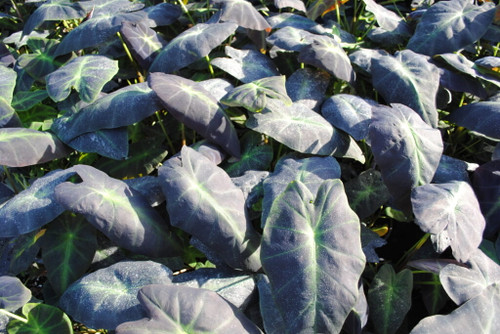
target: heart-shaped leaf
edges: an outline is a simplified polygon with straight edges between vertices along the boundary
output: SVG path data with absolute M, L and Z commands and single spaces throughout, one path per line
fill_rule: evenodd
M 90 223 L 118 245 L 137 253 L 154 257 L 169 256 L 175 256 L 179 254 L 180 246 L 178 239 L 169 229 L 168 225 L 156 210 L 152 208 L 144 197 L 124 182 L 110 177 L 93 167 L 85 165 L 76 165 L 72 168 L 78 173 L 83 182 L 75 184 L 70 182 L 63 183 L 57 186 L 55 190 L 56 199 L 64 208 L 83 215 Z
M 2 223 L 2 228 L 0 231 L 0 237 L 10 237 L 31 232 L 50 222 L 62 213 L 65 209 L 55 200 L 54 191 L 55 187 L 66 180 L 76 172 L 70 168 L 65 170 L 55 170 L 35 180 L 29 188 L 21 192 L 0 206 L 0 220 Z
M 145 316 L 137 298 L 137 293 L 143 287 L 150 284 L 168 284 L 172 278 L 172 271 L 163 265 L 152 261 L 122 261 L 106 268 L 98 270 L 85 276 L 72 284 L 60 298 L 59 305 L 74 319 L 92 328 L 101 328 L 114 330 L 121 322 L 139 320 Z
M 260 79 L 273 76 L 279 76 L 280 74 L 271 59 L 259 52 L 254 50 L 241 50 L 226 46 L 225 49 L 225 53 L 230 58 L 223 57 L 219 57 L 212 60 L 211 64 L 223 70 L 242 82 L 247 83 Z
M 216 253 L 229 265 L 235 268 L 256 271 L 261 267 L 259 256 L 260 235 L 253 228 L 246 212 L 244 195 L 233 183 L 225 171 L 218 167 L 203 155 L 184 145 L 181 151 L 180 162 L 165 165 L 159 169 L 159 176 L 163 184 L 163 188 L 167 201 L 167 209 L 173 226 L 178 227 L 196 237 L 209 248 Z
M 235 22 L 240 26 L 248 29 L 255 30 L 270 30 L 271 28 L 263 16 L 256 9 L 252 4 L 253 3 L 243 0 L 215 0 L 212 2 L 222 4 L 220 16 L 220 21 Z
M 402 323 L 411 306 L 411 297 L 413 282 L 412 271 L 405 269 L 396 274 L 393 268 L 389 263 L 381 267 L 375 276 L 368 292 L 368 301 L 370 308 L 370 314 L 371 320 L 375 325 L 375 329 L 376 333 L 390 334 L 395 333 Z
M 15 319 L 10 322 L 7 327 L 9 333 L 30 334 L 49 334 L 53 333 L 68 334 L 73 334 L 73 329 L 72 322 L 66 314 L 56 307 L 45 304 L 29 303 L 24 306 L 22 310 L 27 319 L 27 322 L 20 321 Z
M 379 171 L 372 169 L 368 169 L 361 173 L 355 178 L 350 180 L 345 184 L 346 194 L 349 200 L 349 204 L 361 219 L 363 219 L 371 215 L 390 199 L 390 195 L 387 188 L 382 180 L 381 174 Z
M 251 113 L 250 117 L 246 123 L 247 127 L 255 131 L 266 134 L 279 142 L 298 152 L 311 154 L 324 155 L 329 155 L 337 151 L 342 151 L 348 146 L 349 140 L 347 136 L 337 130 L 319 114 L 296 102 L 289 107 L 279 100 L 270 100 L 262 111 L 257 113 Z
M 288 96 L 285 85 L 285 76 L 270 77 L 261 79 L 249 83 L 241 85 L 235 88 L 226 95 L 225 95 L 221 101 L 223 104 L 231 106 L 240 106 L 245 108 L 250 111 L 255 112 L 259 111 L 265 107 L 268 99 L 278 99 L 282 101 L 286 104 L 291 104 L 292 102 Z
M 410 195 L 411 190 L 418 186 L 430 183 L 439 164 L 443 149 L 440 131 L 433 128 L 422 120 L 415 111 L 401 104 L 393 104 L 392 108 L 382 105 L 372 108 L 372 122 L 369 127 L 369 137 L 375 160 L 381 171 L 383 179 L 392 196 L 397 208 L 407 211 L 411 210 Z
M 339 43 L 334 39 L 327 36 L 317 36 L 308 47 L 304 47 L 299 54 L 298 61 L 315 66 L 328 72 L 337 78 L 348 82 L 352 84 L 354 83 L 356 77 L 350 62 L 349 58 Z
M 456 51 L 478 40 L 487 30 L 493 19 L 495 11 L 493 3 L 487 2 L 480 6 L 473 4 L 467 0 L 455 0 L 453 1 L 440 1 L 429 8 L 424 14 L 407 46 L 407 48 L 419 53 L 431 56 L 438 54 Z
M 449 246 L 451 246 L 454 257 L 461 262 L 467 261 L 473 250 L 477 248 L 481 242 L 485 223 L 485 221 L 472 187 L 466 181 L 452 181 L 452 182 L 437 184 L 426 184 L 413 189 L 411 199 L 415 221 L 424 232 L 435 234 L 437 239 L 440 241 L 436 248 L 440 253 Z
M 148 317 L 141 320 L 123 323 L 116 328 L 116 334 L 134 334 L 139 332 L 149 334 L 160 332 L 169 333 L 180 332 L 203 333 L 262 333 L 259 328 L 255 325 L 233 305 L 229 303 L 215 292 L 209 290 L 175 285 L 155 284 L 146 286 L 139 291 L 138 298 Z
M 172 73 L 184 67 L 209 54 L 214 48 L 218 46 L 236 30 L 237 24 L 230 22 L 224 23 L 216 23 L 212 24 L 200 23 L 187 30 L 180 34 L 168 43 L 159 53 L 151 65 L 150 72 L 157 72 Z
M 205 138 L 219 145 L 232 155 L 236 157 L 240 157 L 240 147 L 238 137 L 235 129 L 230 119 L 219 105 L 217 100 L 207 91 L 194 81 L 179 76 L 161 73 L 151 73 L 148 79 L 149 84 L 167 110 L 178 120 L 199 133 Z
M 428 62 L 427 57 L 418 54 L 410 50 L 403 50 L 395 54 L 395 56 L 382 56 L 373 59 L 371 69 L 373 78 L 372 79 L 374 88 L 382 95 L 387 103 L 401 103 L 406 105 L 418 113 L 425 122 L 435 128 L 437 127 L 438 117 L 436 106 L 436 99 L 439 83 L 439 72 L 436 66 Z
M 73 59 L 57 70 L 49 74 L 46 78 L 48 94 L 56 103 L 67 98 L 70 94 L 73 87 L 78 92 L 81 99 L 85 102 L 90 103 L 94 101 L 106 83 L 113 78 L 118 71 L 118 62 L 110 59 L 104 56 L 94 55 L 87 55 Z
M 24 286 L 20 279 L 14 276 L 0 276 L 0 309 L 4 309 L 8 311 L 14 312 L 26 304 L 30 300 L 32 295 L 30 290 Z
M 94 228 L 81 217 L 76 219 L 68 215 L 63 216 L 49 225 L 42 239 L 42 256 L 49 280 L 52 288 L 60 295 L 66 290 L 68 286 L 82 276 L 88 269 L 94 257 L 94 254 L 97 248 L 97 242 Z
M 364 268 L 365 260 L 360 241 L 359 219 L 349 207 L 341 180 L 324 180 L 315 196 L 301 181 L 291 182 L 284 192 L 275 199 L 265 224 L 261 252 L 263 268 L 270 280 L 272 293 L 277 307 L 282 315 L 288 332 L 293 333 L 306 332 L 325 333 L 340 332 L 344 322 L 357 300 L 359 278 Z

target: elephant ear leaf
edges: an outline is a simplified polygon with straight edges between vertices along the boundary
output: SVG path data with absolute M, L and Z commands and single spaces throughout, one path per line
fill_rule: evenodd
M 184 286 L 157 284 L 153 284 L 143 287 L 138 294 L 138 298 L 148 317 L 140 320 L 122 323 L 116 329 L 116 334 L 133 334 L 138 333 L 151 334 L 160 332 L 165 333 L 241 333 L 258 334 L 263 332 L 254 324 L 238 309 L 215 292 L 209 290 Z
M 139 22 L 138 23 L 130 22 L 123 22 L 120 31 L 125 42 L 129 47 L 131 53 L 141 66 L 144 69 L 148 69 L 149 67 L 160 50 L 167 43 L 154 30 Z
M 465 0 L 456 0 L 452 1 L 442 1 L 438 2 L 429 8 L 424 14 L 407 46 L 407 48 L 419 53 L 431 56 L 438 54 L 446 53 L 456 51 L 473 43 L 485 34 L 493 20 L 495 13 L 494 3 L 486 2 L 480 6 L 474 5 L 471 1 Z
M 313 332 L 318 333 L 339 333 L 348 315 L 356 304 L 358 296 L 358 282 L 365 265 L 365 257 L 361 247 L 359 219 L 349 206 L 342 183 L 339 179 L 324 181 L 315 196 L 301 181 L 291 182 L 284 192 L 274 200 L 265 225 L 261 251 L 262 266 L 269 278 L 272 292 L 276 305 L 283 317 L 289 333 Z
M 251 2 L 244 0 L 216 0 L 213 2 L 222 4 L 220 19 L 222 21 L 236 22 L 240 26 L 248 29 L 255 30 L 270 30 L 271 26 L 267 22 L 265 18 L 255 9 Z
M 390 334 L 395 333 L 402 323 L 411 306 L 411 298 L 413 281 L 412 271 L 406 269 L 396 274 L 392 266 L 388 264 L 381 267 L 377 273 L 368 292 L 368 301 L 370 308 L 370 315 L 374 324 L 376 324 L 376 333 Z
M 206 90 L 197 83 L 191 80 L 175 75 L 160 73 L 151 73 L 148 79 L 149 84 L 167 110 L 178 120 L 196 131 L 208 140 L 219 145 L 232 155 L 239 158 L 240 154 L 240 145 L 236 131 L 230 119 L 219 105 L 217 100 Z
M 2 77 L 2 81 L 0 83 L 0 127 L 2 127 L 9 123 L 13 116 L 14 118 L 15 111 L 11 105 L 13 98 L 14 89 L 16 85 L 16 81 L 17 75 L 15 71 L 10 68 L 0 65 L 0 76 Z
M 15 319 L 8 323 L 7 329 L 9 333 L 31 333 L 48 334 L 52 333 L 69 334 L 73 334 L 73 330 L 72 323 L 69 317 L 57 307 L 51 305 L 38 303 L 29 303 L 23 306 L 22 311 L 23 315 L 27 318 L 27 322 L 22 321 Z
M 229 22 L 217 23 L 212 24 L 200 23 L 187 30 L 180 34 L 168 43 L 159 53 L 151 65 L 150 72 L 158 72 L 171 73 L 184 67 L 189 65 L 199 59 L 208 55 L 214 48 L 218 46 L 236 30 L 237 24 Z
M 460 126 L 464 127 L 478 135 L 492 139 L 496 141 L 500 140 L 500 132 L 498 129 L 500 122 L 500 102 L 492 101 L 480 101 L 482 102 L 473 103 L 463 106 L 452 112 L 448 119 Z
M 118 71 L 118 61 L 112 60 L 104 56 L 94 55 L 85 55 L 72 60 L 57 70 L 51 73 L 46 78 L 48 95 L 56 102 L 62 101 L 70 95 L 72 86 L 77 90 L 82 101 L 89 103 L 94 101 L 106 83 L 113 78 Z
M 454 256 L 459 261 L 463 262 L 467 261 L 473 252 L 481 242 L 486 222 L 481 212 L 480 206 L 472 188 L 467 181 L 453 181 L 448 183 L 436 184 L 426 184 L 413 189 L 411 199 L 416 222 L 421 228 L 425 232 L 433 234 L 432 240 L 435 241 L 437 251 L 441 253 L 450 245 Z
M 201 154 L 191 148 L 184 146 L 181 151 L 180 159 L 176 163 L 166 164 L 159 169 L 159 175 L 167 201 L 167 209 L 173 226 L 180 228 L 197 238 L 229 265 L 234 268 L 255 271 L 259 270 L 261 266 L 259 256 L 260 235 L 253 228 L 246 212 L 243 192 L 234 185 L 227 173 Z
M 383 180 L 392 196 L 396 208 L 406 211 L 411 211 L 410 193 L 412 189 L 431 182 L 439 164 L 443 149 L 443 144 L 440 131 L 433 128 L 422 120 L 415 111 L 401 104 L 392 104 L 393 108 L 381 105 L 372 109 L 372 122 L 369 127 L 368 135 L 376 163 L 380 168 Z
M 14 276 L 0 276 L 0 308 L 9 311 L 15 312 L 24 305 L 31 299 L 32 295 L 30 290 L 24 286 L 20 279 Z
M 77 165 L 73 167 L 83 182 L 77 183 L 66 182 L 57 186 L 55 192 L 56 198 L 66 209 L 83 215 L 90 223 L 118 245 L 134 252 L 154 257 L 178 255 L 181 247 L 176 237 L 169 229 L 167 224 L 163 219 L 140 193 L 129 187 L 125 182 L 112 178 L 91 166 L 83 165 Z

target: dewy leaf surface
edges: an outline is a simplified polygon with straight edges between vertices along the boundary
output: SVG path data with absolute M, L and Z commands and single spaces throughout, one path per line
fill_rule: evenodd
M 159 169 L 159 177 L 163 183 L 163 188 L 167 201 L 167 207 L 172 225 L 189 233 L 200 240 L 208 247 L 220 256 L 226 263 L 234 268 L 255 271 L 260 270 L 259 250 L 260 236 L 253 228 L 246 212 L 244 196 L 240 189 L 235 186 L 225 171 L 218 167 L 206 157 L 184 145 L 181 151 L 181 161 L 177 164 L 165 165 Z
M 84 182 L 75 184 L 68 182 L 59 185 L 55 191 L 57 201 L 63 205 L 66 209 L 84 215 L 87 220 L 110 239 L 120 246 L 136 253 L 155 257 L 179 255 L 180 245 L 176 236 L 169 230 L 169 226 L 155 209 L 151 207 L 145 198 L 138 192 L 131 188 L 123 181 L 111 178 L 104 173 L 91 166 L 83 165 L 77 165 L 73 167 Z
M 73 86 L 79 94 L 80 98 L 85 102 L 90 103 L 94 101 L 106 83 L 113 78 L 118 71 L 118 61 L 112 60 L 104 56 L 94 55 L 85 55 L 74 59 L 67 63 L 62 67 L 46 76 L 48 94 L 56 103 L 65 99 L 70 95 Z
M 451 246 L 454 257 L 461 262 L 467 261 L 473 252 L 481 243 L 485 224 L 485 220 L 483 216 L 477 199 L 471 186 L 466 181 L 452 181 L 452 182 L 437 184 L 427 184 L 413 189 L 411 197 L 412 205 L 416 223 L 424 232 L 429 233 L 436 234 L 439 240 L 448 240 L 447 244 Z M 441 253 L 444 249 L 439 246 L 437 250 Z
M 411 210 L 410 193 L 413 188 L 431 182 L 439 163 L 443 149 L 443 145 L 440 132 L 423 121 L 415 111 L 401 104 L 393 104 L 392 108 L 382 105 L 372 108 L 373 117 L 369 129 L 369 137 L 375 161 L 380 168 L 383 179 L 390 192 L 397 207 L 401 210 Z
M 143 287 L 138 294 L 138 299 L 149 317 L 136 321 L 123 323 L 115 329 L 117 334 L 134 334 L 140 332 L 145 334 L 162 333 L 250 333 L 262 333 L 259 328 L 234 306 L 221 297 L 215 292 L 204 289 L 162 284 L 154 284 Z
M 252 130 L 266 134 L 279 142 L 298 152 L 311 154 L 324 155 L 329 155 L 337 151 L 343 151 L 348 145 L 348 137 L 342 134 L 320 115 L 312 110 L 299 103 L 294 103 L 289 107 L 279 100 L 270 100 L 262 111 L 257 113 L 251 113 L 246 126 Z
M 419 53 L 431 56 L 438 54 L 456 51 L 474 42 L 484 35 L 493 19 L 495 11 L 493 3 L 485 2 L 480 6 L 472 4 L 470 0 L 454 0 L 450 1 L 439 1 L 429 8 L 424 14 L 406 48 Z
M 358 282 L 365 264 L 365 257 L 361 248 L 359 220 L 355 213 L 349 208 L 343 186 L 339 179 L 323 181 L 316 195 L 312 194 L 302 182 L 298 181 L 290 183 L 284 192 L 275 199 L 265 225 L 262 244 L 261 257 L 264 271 L 268 275 L 271 285 L 271 290 L 277 307 L 283 316 L 288 333 L 310 332 L 319 333 L 339 333 L 345 320 L 358 299 Z
M 103 269 L 98 270 L 83 277 L 71 285 L 61 297 L 58 305 L 74 319 L 83 323 L 92 328 L 102 328 L 114 330 L 121 322 L 138 320 L 144 317 L 144 313 L 137 299 L 137 293 L 142 287 L 152 284 L 169 284 L 172 278 L 172 271 L 164 265 L 151 261 L 122 261 Z
M 396 53 L 395 56 L 384 56 L 373 58 L 371 67 L 373 86 L 384 98 L 387 103 L 401 103 L 411 108 L 418 113 L 425 122 L 435 128 L 437 127 L 438 117 L 436 106 L 436 97 L 439 86 L 439 72 L 436 66 L 428 62 L 427 58 L 410 50 L 404 50 Z
M 73 167 L 65 170 L 55 170 L 35 180 L 30 187 L 0 205 L 0 237 L 11 237 L 28 233 L 37 229 L 53 220 L 64 211 L 64 207 L 55 200 L 54 190 L 56 186 L 65 181 L 71 176 L 75 174 Z
M 214 48 L 218 46 L 236 30 L 237 24 L 230 22 L 224 23 L 214 23 L 212 24 L 200 23 L 178 35 L 165 46 L 156 57 L 151 65 L 150 72 L 158 72 L 171 73 L 184 67 L 209 54 Z
M 217 100 L 206 90 L 197 83 L 191 80 L 176 75 L 166 74 L 157 72 L 151 73 L 148 79 L 149 84 L 167 110 L 178 120 L 196 131 L 206 139 L 219 145 L 232 155 L 236 157 L 240 157 L 240 145 L 236 131 L 230 119 L 219 105 Z

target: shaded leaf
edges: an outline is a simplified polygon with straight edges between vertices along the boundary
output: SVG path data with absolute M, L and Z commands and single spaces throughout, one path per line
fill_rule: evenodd
M 476 41 L 487 31 L 488 27 L 492 21 L 495 11 L 492 3 L 487 2 L 480 6 L 475 5 L 467 0 L 455 0 L 453 1 L 440 1 L 427 9 L 417 26 L 416 30 L 409 42 L 407 48 L 419 53 L 431 56 L 437 54 L 456 51 Z
M 439 164 L 443 149 L 443 145 L 439 129 L 434 129 L 422 120 L 412 109 L 400 104 L 393 104 L 391 108 L 382 105 L 372 108 L 372 122 L 369 127 L 369 137 L 375 160 L 381 171 L 382 177 L 394 200 L 397 208 L 404 211 L 411 209 L 410 198 L 410 193 L 412 189 L 418 186 L 430 183 Z
M 218 46 L 236 30 L 237 24 L 230 22 L 224 23 L 215 23 L 213 24 L 199 23 L 178 35 L 165 46 L 156 57 L 150 67 L 150 72 L 157 72 L 172 73 L 194 62 L 199 59 L 208 55 L 214 48 Z
M 439 72 L 436 66 L 428 62 L 427 58 L 410 50 L 403 50 L 395 54 L 395 56 L 385 56 L 373 58 L 371 67 L 373 86 L 384 98 L 387 103 L 401 103 L 406 105 L 416 111 L 425 122 L 435 128 L 437 127 L 438 117 L 436 106 L 436 99 L 439 83 Z
M 59 303 L 60 307 L 74 319 L 92 328 L 115 329 L 121 322 L 139 320 L 145 316 L 137 298 L 138 291 L 143 287 L 150 284 L 165 284 L 170 282 L 172 278 L 172 271 L 164 265 L 151 261 L 123 261 L 102 269 L 98 270 L 81 278 L 70 286 L 61 297 Z
M 253 50 L 239 50 L 226 45 L 225 50 L 226 55 L 230 58 L 222 57 L 214 58 L 211 62 L 211 64 L 221 69 L 234 77 L 244 83 L 249 83 L 256 80 L 272 76 L 276 76 L 280 75 L 273 62 L 268 57 L 257 51 Z
M 241 106 L 252 112 L 257 112 L 265 107 L 268 99 L 277 99 L 282 101 L 286 104 L 291 104 L 292 102 L 288 96 L 285 86 L 285 76 L 274 76 L 261 79 L 245 84 L 239 86 L 230 91 L 221 101 L 223 104 L 231 106 Z
M 128 151 L 129 147 L 128 142 L 128 133 L 126 127 L 118 127 L 120 128 L 106 129 L 82 134 L 70 140 L 67 144 L 71 147 L 80 152 L 93 153 L 97 153 L 104 157 L 117 160 L 122 160 L 128 158 Z
M 25 111 L 33 107 L 37 104 L 43 101 L 48 95 L 47 90 L 37 90 L 35 91 L 18 91 L 14 96 L 12 102 L 12 107 L 17 110 L 21 111 Z
M 500 66 L 500 58 L 498 57 L 491 56 L 487 56 L 478 59 L 474 61 L 475 67 L 478 71 L 483 73 L 492 75 L 498 77 L 496 78 L 500 78 L 500 74 L 498 70 Z
M 165 165 L 159 169 L 159 176 L 163 184 L 163 188 L 167 201 L 167 207 L 172 225 L 181 229 L 196 237 L 225 261 L 229 265 L 234 268 L 255 271 L 260 270 L 259 252 L 260 236 L 253 228 L 245 210 L 245 202 L 242 191 L 236 187 L 225 172 L 199 153 L 184 145 L 181 151 L 180 164 Z
M 468 129 L 479 135 L 488 137 L 496 140 L 500 140 L 500 102 L 492 101 L 480 101 L 482 102 L 473 103 L 463 106 L 453 111 L 449 117 L 448 115 L 448 120 Z
M 284 192 L 274 200 L 264 228 L 261 256 L 263 268 L 270 280 L 272 293 L 277 307 L 282 315 L 288 332 L 293 333 L 308 331 L 317 333 L 340 332 L 343 324 L 358 298 L 358 282 L 365 264 L 365 258 L 361 248 L 359 225 L 359 219 L 349 207 L 341 181 L 337 179 L 324 181 L 314 196 L 301 181 L 291 182 Z
M 312 42 L 309 47 L 304 47 L 300 52 L 298 56 L 298 61 L 315 66 L 326 71 L 339 79 L 349 82 L 350 84 L 354 83 L 356 77 L 351 65 L 349 58 L 339 43 L 335 39 L 325 36 L 318 36 Z
M 302 69 L 299 69 L 292 74 L 286 81 L 286 87 L 287 93 L 293 102 L 297 102 L 308 107 L 316 111 L 318 110 L 325 97 L 325 95 L 330 79 L 329 75 L 322 71 L 315 71 L 309 68 Z
M 439 253 L 443 252 L 448 245 L 452 248 L 453 256 L 458 260 L 462 262 L 467 261 L 473 250 L 477 248 L 481 242 L 485 223 L 477 199 L 471 186 L 466 181 L 452 181 L 452 182 L 437 184 L 426 184 L 413 189 L 411 197 L 412 205 L 416 223 L 424 232 L 434 234 L 441 241 L 436 247 Z
M 263 143 L 263 139 L 261 134 L 251 131 L 242 136 L 242 153 L 240 158 L 238 161 L 226 164 L 225 169 L 229 176 L 234 177 L 243 175 L 246 171 L 255 170 L 267 170 L 269 167 L 273 159 L 273 151 L 272 146 Z
M 375 329 L 376 333 L 395 333 L 402 323 L 411 306 L 411 297 L 413 282 L 412 271 L 405 269 L 396 274 L 392 265 L 386 264 L 381 267 L 375 276 L 370 286 L 368 293 L 368 301 L 370 308 L 370 314 L 371 320 L 375 325 Z
M 58 68 L 58 67 L 63 64 L 55 59 L 56 55 L 55 52 L 59 44 L 58 40 L 33 37 L 27 40 L 27 46 L 31 49 L 32 53 L 26 53 L 19 56 L 16 65 L 20 66 L 24 70 L 32 77 L 35 79 L 43 82 L 45 76 Z M 25 90 L 29 90 L 29 86 L 28 89 L 22 89 Z
M 147 334 L 161 332 L 169 333 L 178 332 L 207 333 L 262 333 L 257 327 L 233 305 L 229 303 L 215 292 L 209 290 L 175 285 L 155 284 L 146 286 L 139 291 L 138 298 L 148 317 L 137 321 L 129 321 L 118 326 L 116 330 L 116 334 L 131 334 L 139 332 Z
M 375 250 L 375 249 L 383 246 L 387 244 L 386 240 L 382 238 L 375 232 L 374 232 L 362 224 L 361 225 L 361 238 L 362 248 L 368 263 L 380 263 L 381 261 Z
M 60 1 L 51 1 L 43 3 L 29 16 L 23 28 L 23 35 L 28 35 L 46 21 L 71 20 L 85 17 L 89 8 L 85 2 L 74 2 L 70 0 L 64 0 Z
M 31 265 L 39 252 L 40 248 L 38 241 L 43 233 L 37 230 L 24 234 L 17 237 L 0 240 L 0 274 L 17 275 L 27 270 Z
M 31 298 L 31 292 L 28 288 L 24 286 L 20 279 L 14 276 L 0 276 L 0 308 L 9 311 L 14 312 L 20 308 L 28 302 Z
M 354 210 L 359 217 L 363 219 L 371 215 L 390 199 L 390 195 L 387 188 L 382 180 L 381 173 L 378 171 L 371 168 L 360 173 L 357 177 L 346 182 L 345 186 L 346 194 L 348 198 L 350 207 Z
M 6 202 L 1 204 L 0 209 L 0 221 L 2 225 L 0 232 L 0 237 L 10 237 L 31 232 L 50 222 L 62 213 L 64 209 L 56 200 L 54 194 L 55 187 L 66 180 L 76 172 L 70 168 L 65 170 L 55 170 L 35 180 L 30 187 L 22 191 Z
M 472 178 L 474 191 L 480 204 L 481 210 L 486 220 L 485 236 L 492 237 L 500 230 L 500 160 L 495 160 L 484 164 L 475 170 Z
M 65 214 L 48 226 L 47 230 L 42 239 L 42 257 L 44 265 L 47 270 L 47 276 L 50 282 L 51 286 L 57 294 L 62 295 L 69 285 L 78 279 L 87 271 L 94 257 L 94 254 L 97 248 L 97 242 L 94 228 L 90 225 L 81 217 L 75 218 Z
M 47 304 L 29 303 L 24 306 L 22 310 L 27 319 L 27 323 L 15 319 L 10 322 L 7 327 L 9 333 L 24 334 L 32 334 L 36 333 L 41 334 L 49 334 L 53 333 L 68 334 L 72 334 L 73 332 L 72 322 L 66 314 L 56 307 Z
M 57 186 L 55 192 L 56 199 L 64 208 L 83 215 L 90 223 L 118 245 L 134 252 L 154 257 L 169 256 L 178 256 L 181 247 L 177 238 L 169 229 L 168 225 L 141 194 L 122 181 L 110 177 L 93 167 L 85 165 L 76 165 L 72 168 L 78 173 L 83 182 L 75 184 L 70 182 L 63 183 Z
M 329 155 L 337 151 L 341 151 L 348 146 L 348 138 L 337 130 L 321 116 L 312 110 L 298 103 L 287 106 L 282 102 L 278 100 L 270 100 L 262 111 L 258 113 L 251 113 L 246 125 L 250 129 L 267 135 L 296 151 L 303 153 L 322 155 Z
M 312 20 L 315 20 L 333 6 L 335 6 L 336 1 L 338 0 L 316 0 L 316 1 L 308 6 L 307 11 L 307 17 Z M 346 0 L 343 0 L 338 3 L 340 6 L 341 2 L 343 2 Z
M 467 162 L 442 154 L 439 165 L 433 178 L 432 183 L 444 183 L 454 181 L 464 181 L 469 182 L 468 169 L 468 163 Z
M 57 70 L 46 76 L 47 87 L 47 91 L 52 100 L 58 102 L 67 98 L 70 94 L 73 87 L 76 90 L 83 101 L 89 103 L 93 102 L 98 96 L 105 84 L 115 76 L 118 72 L 118 61 L 112 60 L 106 57 L 97 55 L 85 55 L 73 59 Z

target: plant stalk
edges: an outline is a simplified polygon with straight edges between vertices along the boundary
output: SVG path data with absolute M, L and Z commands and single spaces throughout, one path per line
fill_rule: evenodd
M 6 315 L 7 316 L 20 321 L 24 323 L 28 323 L 28 320 L 15 314 L 8 311 L 4 309 L 0 309 L 0 313 L 2 313 Z

